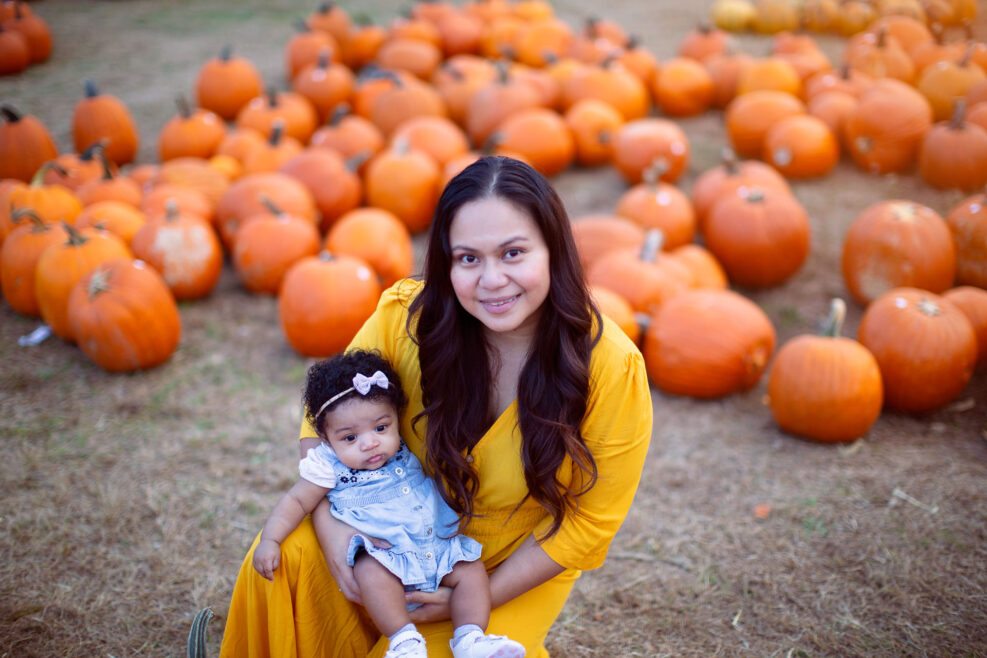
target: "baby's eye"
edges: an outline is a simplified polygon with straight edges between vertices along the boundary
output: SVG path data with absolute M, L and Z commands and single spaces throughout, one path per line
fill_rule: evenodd
M 385 424 L 381 424 L 376 427 L 376 432 L 381 433 L 387 430 L 387 425 Z
M 356 440 L 356 435 L 354 434 L 349 434 L 342 437 L 342 441 L 347 442 L 351 442 Z

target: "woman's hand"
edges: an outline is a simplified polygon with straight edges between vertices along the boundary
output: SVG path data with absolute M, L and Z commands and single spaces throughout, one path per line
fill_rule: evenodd
M 451 610 L 449 604 L 452 588 L 441 586 L 434 592 L 409 591 L 404 595 L 407 603 L 421 603 L 425 604 L 408 613 L 411 621 L 415 623 L 421 623 L 447 620 L 451 618 Z

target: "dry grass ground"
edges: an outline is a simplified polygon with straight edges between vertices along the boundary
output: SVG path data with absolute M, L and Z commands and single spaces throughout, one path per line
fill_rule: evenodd
M 751 655 L 756 656 L 987 656 L 987 376 L 981 371 L 954 406 L 920 418 L 885 413 L 865 439 L 844 447 L 812 444 L 780 433 L 763 403 L 764 384 L 747 394 L 705 403 L 654 393 L 656 430 L 637 501 L 603 568 L 583 576 L 548 641 L 557 656 Z M 204 605 L 218 612 L 209 633 L 215 655 L 235 574 L 244 552 L 276 498 L 294 477 L 299 392 L 308 362 L 287 348 L 278 326 L 275 300 L 245 294 L 229 270 L 210 299 L 182 305 L 183 341 L 171 362 L 150 372 L 121 376 L 101 372 L 74 347 L 53 339 L 31 349 L 16 342 L 37 324 L 0 305 L 0 656 L 181 656 L 191 616 Z M 86 76 L 128 102 L 143 132 L 142 162 L 155 160 L 154 136 L 172 113 L 174 94 L 190 92 L 197 67 L 227 42 L 258 64 L 268 80 L 282 84 L 280 49 L 291 32 L 290 23 L 315 5 L 301 0 L 180 2 L 47 0 L 33 4 L 54 28 L 55 57 L 17 78 L 0 80 L 0 98 L 44 119 L 67 151 L 71 111 Z M 802 272 L 780 288 L 751 295 L 772 318 L 782 340 L 813 330 L 833 295 L 845 295 L 838 268 L 841 237 L 856 211 L 881 198 L 910 197 L 944 213 L 960 196 L 931 191 L 913 176 L 874 178 L 844 163 L 828 178 L 794 186 L 813 219 L 813 252 Z M 706 12 L 706 2 L 616 0 L 602 8 L 589 0 L 566 0 L 555 7 L 570 23 L 600 12 L 633 29 L 660 58 L 671 57 L 680 38 Z M 555 180 L 572 215 L 610 209 L 624 186 L 612 170 L 571 170 Z M 693 144 L 693 158 L 683 188 L 714 161 L 724 141 L 720 114 L 682 121 Z M 342 2 L 382 23 L 397 14 L 406 3 Z M 738 40 L 751 53 L 766 53 L 767 40 L 746 36 Z M 862 309 L 851 308 L 845 333 L 854 336 Z M 842 42 L 826 38 L 823 44 L 834 57 Z M 767 519 L 754 516 L 758 504 L 771 505 Z M 976 34 L 987 36 L 983 19 Z

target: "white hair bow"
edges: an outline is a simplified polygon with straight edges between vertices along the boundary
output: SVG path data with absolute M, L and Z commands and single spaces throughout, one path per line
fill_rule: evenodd
M 354 390 L 365 396 L 369 393 L 372 386 L 375 385 L 386 390 L 389 386 L 389 382 L 384 372 L 377 370 L 369 377 L 358 372 L 352 380 L 353 386 L 331 397 L 325 402 L 324 402 L 315 415 L 316 417 L 331 404 Z

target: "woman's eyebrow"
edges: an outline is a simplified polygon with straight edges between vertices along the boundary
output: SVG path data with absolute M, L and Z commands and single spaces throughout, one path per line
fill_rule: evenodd
M 514 242 L 521 241 L 527 241 L 531 239 L 527 236 L 519 235 L 510 238 L 499 244 L 497 248 L 502 248 L 509 245 Z M 453 245 L 450 249 L 454 251 L 456 250 L 477 251 L 476 248 L 465 245 Z

